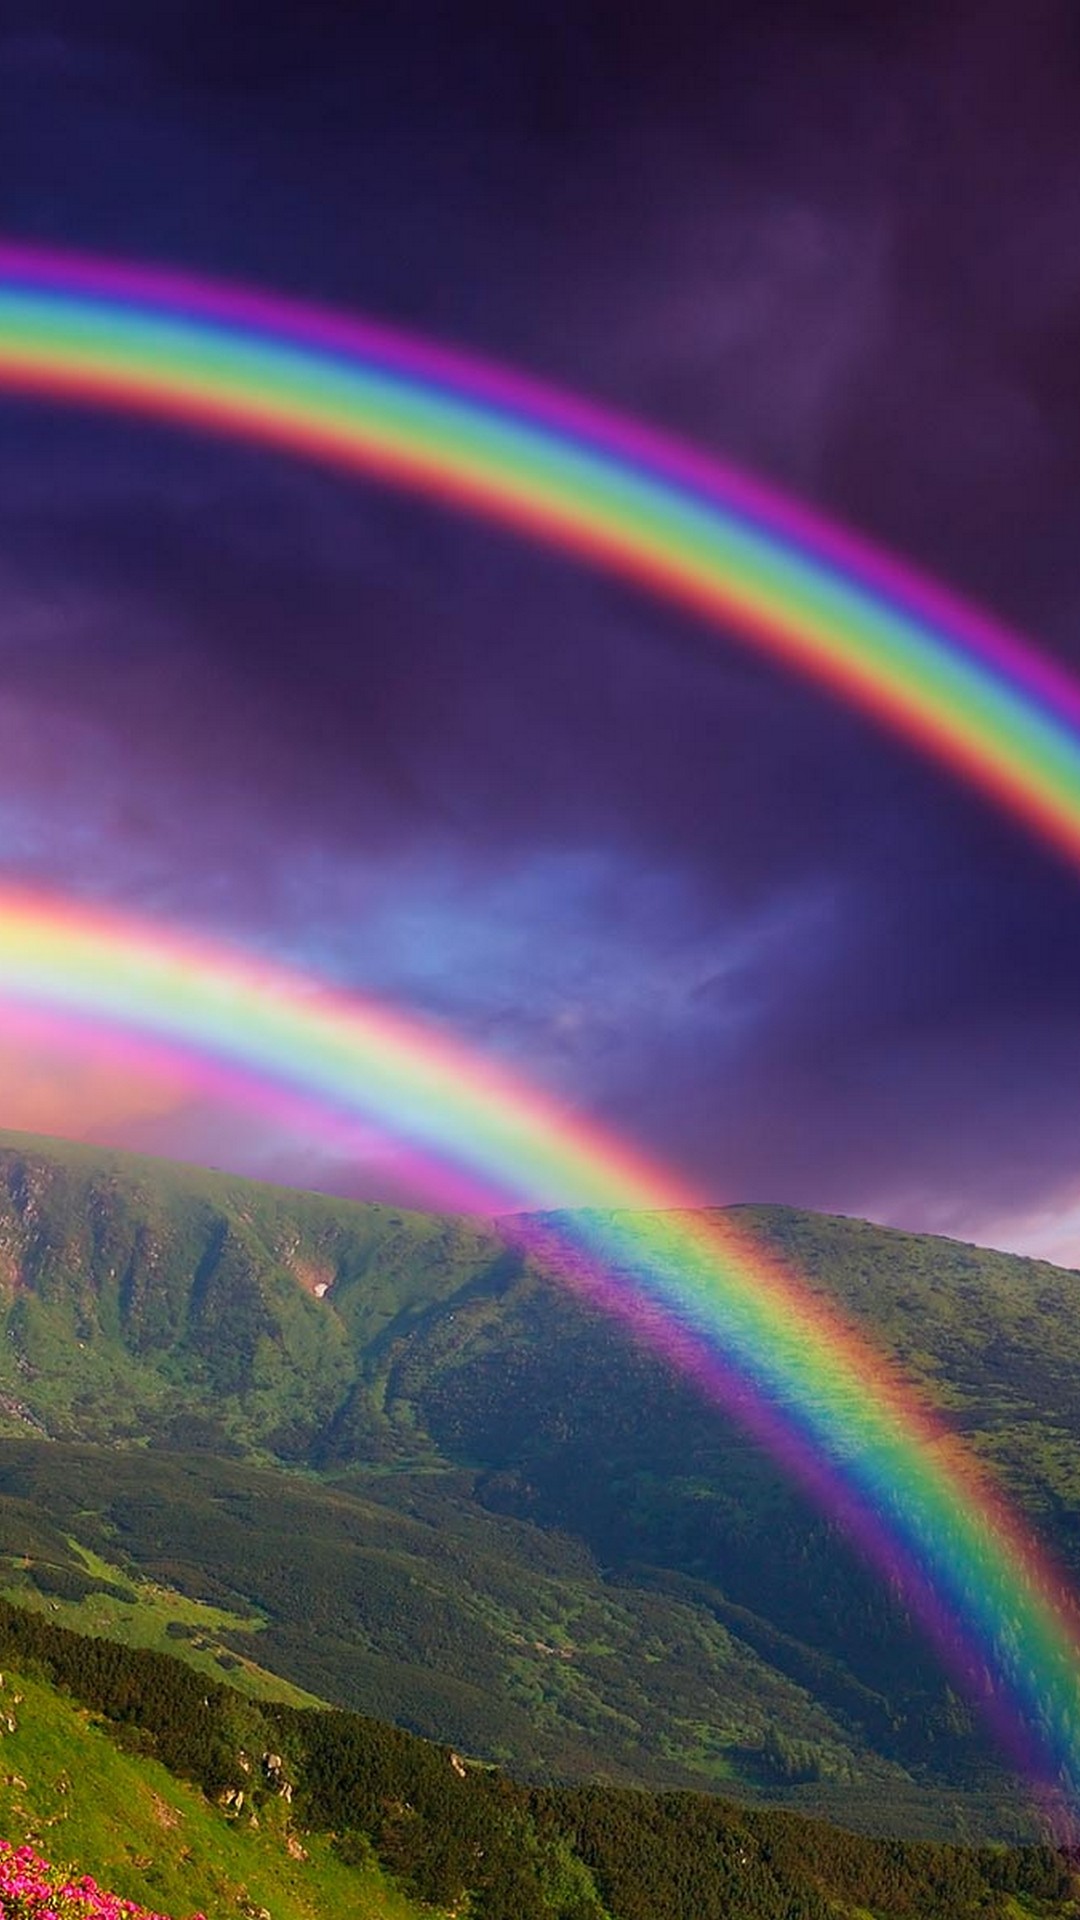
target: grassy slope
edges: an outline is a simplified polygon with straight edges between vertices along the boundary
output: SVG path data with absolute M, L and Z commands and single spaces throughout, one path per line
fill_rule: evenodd
M 232 1648 L 245 1643 L 236 1637 L 258 1632 L 263 1622 L 194 1599 L 152 1580 L 131 1577 L 88 1548 L 70 1540 L 72 1560 L 99 1585 L 78 1599 L 40 1590 L 22 1575 L 33 1570 L 33 1562 L 22 1557 L 10 1566 L 6 1584 L 0 1566 L 0 1597 L 45 1613 L 57 1623 L 84 1634 L 101 1636 L 185 1658 L 186 1662 L 216 1681 L 226 1675 L 231 1685 L 255 1699 L 280 1701 L 294 1706 L 318 1706 L 324 1702 Z M 168 1630 L 183 1627 L 183 1636 Z
M 352 1920 L 418 1920 L 422 1909 L 405 1899 L 375 1867 L 362 1872 L 341 1865 L 320 1837 L 304 1838 L 305 1859 L 289 1856 L 285 1826 L 267 1821 L 257 1830 L 230 1820 L 193 1787 L 175 1779 L 153 1760 L 124 1753 L 88 1714 L 40 1682 L 7 1671 L 0 1697 L 0 1712 L 12 1713 L 17 1729 L 0 1737 L 0 1834 L 17 1842 L 30 1839 L 52 1862 L 74 1864 L 123 1896 L 178 1916 L 202 1910 L 212 1917 L 266 1907 L 276 1920 L 327 1920 L 328 1915 L 349 1915 Z
M 788 1814 L 743 1809 L 715 1798 L 598 1789 L 529 1794 L 424 1742 L 348 1715 L 256 1707 L 222 1686 L 203 1699 L 203 1682 L 174 1660 L 111 1649 L 3 1608 L 4 1678 L 0 1690 L 0 1815 L 11 1837 L 178 1912 L 195 1896 L 211 1915 L 310 1912 L 411 1916 L 408 1901 L 371 1871 L 373 1852 L 432 1901 L 479 1920 L 758 1920 L 974 1920 L 1018 1920 L 1022 1914 L 1058 1920 L 1075 1911 L 1076 1874 L 1050 1850 L 946 1849 L 869 1840 Z M 145 1757 L 151 1746 L 220 1801 L 225 1782 L 244 1786 L 246 1805 L 232 1817 L 196 1798 Z M 341 1848 L 366 1863 L 353 1874 L 327 1855 L 319 1834 L 346 1835 Z M 279 1748 L 295 1799 L 284 1799 L 262 1765 Z M 89 1722 L 59 1688 L 112 1719 Z

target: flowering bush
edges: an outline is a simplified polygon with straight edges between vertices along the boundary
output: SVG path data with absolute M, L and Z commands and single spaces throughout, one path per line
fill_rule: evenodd
M 168 1920 L 133 1902 L 101 1889 L 90 1875 L 74 1879 L 69 1871 L 50 1866 L 27 1845 L 16 1847 L 0 1839 L 0 1920 Z M 197 1914 L 191 1920 L 205 1920 L 205 1915 Z

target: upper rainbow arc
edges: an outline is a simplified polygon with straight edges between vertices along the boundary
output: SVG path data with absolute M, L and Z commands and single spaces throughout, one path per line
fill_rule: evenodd
M 261 441 L 453 502 L 618 573 L 697 612 L 838 692 L 975 783 L 1080 865 L 1080 693 L 1069 677 L 1023 642 L 902 566 L 731 469 L 618 417 L 393 331 L 252 295 L 208 288 L 181 275 L 152 273 L 0 247 L 0 387 L 117 408 Z
M 797 546 L 816 553 L 842 573 L 904 606 L 921 620 L 977 652 L 1056 711 L 1080 722 L 1080 685 L 1022 638 L 936 582 L 898 561 L 892 553 L 711 453 L 704 453 L 655 428 L 529 376 L 401 329 L 233 284 L 226 286 L 171 268 L 141 266 L 0 241 L 0 281 L 118 302 L 136 310 L 165 311 L 248 333 L 293 340 L 307 349 L 353 362 L 366 361 L 522 419 L 646 469 Z

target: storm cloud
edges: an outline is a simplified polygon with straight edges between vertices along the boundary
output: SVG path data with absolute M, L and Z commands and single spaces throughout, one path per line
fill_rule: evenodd
M 8 402 L 0 410 L 0 867 L 224 935 L 425 1011 L 673 1162 L 711 1199 L 779 1199 L 1032 1244 L 1076 1204 L 1080 887 L 1019 829 L 870 725 L 722 636 L 568 562 L 423 505 L 245 450 Z M 1069 6 L 891 8 L 675 6 L 630 28 L 623 9 L 405 5 L 373 23 L 350 5 L 83 7 L 14 3 L 0 28 L 0 220 L 9 233 L 243 279 L 405 323 L 519 364 L 680 432 L 796 490 L 984 602 L 1080 667 L 1077 383 L 1080 34 Z M 250 1131 L 192 1103 L 132 1097 L 127 1116 L 88 1079 L 61 1125 L 360 1192 L 379 1170 L 313 1161 L 305 1144 Z M 7 1113 L 40 1125 L 57 1078 L 9 1066 Z

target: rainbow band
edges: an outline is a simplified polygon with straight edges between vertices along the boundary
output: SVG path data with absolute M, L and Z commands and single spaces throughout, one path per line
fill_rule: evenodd
M 1080 858 L 1080 756 L 1071 723 L 1080 723 L 1080 690 L 1022 642 L 901 566 L 739 474 L 626 421 L 517 377 L 390 331 L 259 296 L 216 289 L 188 278 L 0 246 L 0 387 L 148 415 L 268 444 L 442 498 L 604 566 L 740 634 L 863 707 L 977 784 L 1076 859 Z
M 373 1119 L 496 1205 L 537 1205 L 556 1196 L 575 1216 L 522 1222 L 525 1241 L 726 1400 L 853 1531 L 867 1554 L 904 1592 L 965 1684 L 981 1693 L 1014 1754 L 1042 1785 L 1074 1794 L 1080 1781 L 1080 1634 L 1069 1593 L 983 1474 L 872 1349 L 799 1282 L 722 1221 L 688 1215 L 694 1199 L 597 1130 L 582 1126 L 430 1029 L 239 955 L 70 905 L 0 894 L 0 997 L 23 1017 L 94 1043 L 118 1037 L 151 1068 L 167 1060 L 221 1091 L 319 1115 L 331 1129 Z M 1080 858 L 1080 693 L 1021 643 L 892 563 L 729 471 L 584 406 L 390 333 L 168 276 L 0 249 L 0 383 L 14 391 L 125 409 L 275 445 L 457 502 L 622 573 L 750 638 L 866 707 L 989 791 L 1075 860 Z

